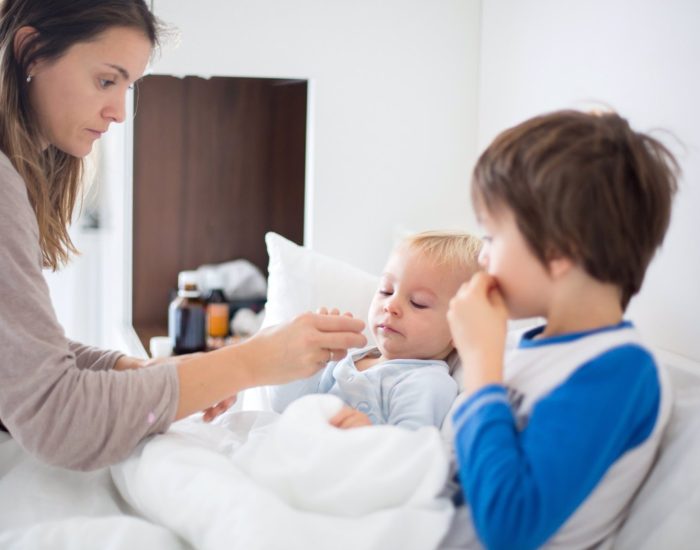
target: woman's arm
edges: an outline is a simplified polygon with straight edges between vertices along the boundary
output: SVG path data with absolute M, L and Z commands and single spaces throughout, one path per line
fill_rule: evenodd
M 322 348 L 344 348 L 361 345 L 366 341 L 360 333 L 363 322 L 351 319 L 303 315 L 293 322 L 262 332 L 244 345 L 182 360 L 173 360 L 147 368 L 120 370 L 130 362 L 117 360 L 120 369 L 93 370 L 80 368 L 52 308 L 49 291 L 42 274 L 38 227 L 22 181 L 0 155 L 0 180 L 5 195 L 0 203 L 0 347 L 0 418 L 15 439 L 25 450 L 44 462 L 72 469 L 93 469 L 112 464 L 127 457 L 144 437 L 166 430 L 173 420 L 206 408 L 253 385 L 286 382 L 300 376 L 307 376 L 322 366 L 330 352 Z
M 105 350 L 95 347 L 83 344 L 72 340 L 68 340 L 68 345 L 70 350 L 75 356 L 76 366 L 81 369 L 100 370 L 108 370 L 114 368 L 119 364 L 123 364 L 122 359 L 129 359 L 135 362 L 140 360 L 132 358 L 126 358 L 122 352 L 111 350 Z
M 177 365 L 180 388 L 176 419 L 188 416 L 245 389 L 259 385 L 281 384 L 310 376 L 326 365 L 330 348 L 334 350 L 334 357 L 344 356 L 347 349 L 365 345 L 366 339 L 361 333 L 365 323 L 359 320 L 347 317 L 305 313 L 289 323 L 265 329 L 241 344 L 231 346 L 183 360 Z
M 121 355 L 114 364 L 113 369 L 118 371 L 122 371 L 142 368 L 165 364 L 176 364 L 182 361 L 203 353 L 204 352 L 198 352 L 193 354 L 185 355 L 162 357 L 151 359 L 142 359 L 125 355 Z

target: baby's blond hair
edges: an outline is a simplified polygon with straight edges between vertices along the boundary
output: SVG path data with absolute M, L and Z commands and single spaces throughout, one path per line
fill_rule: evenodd
M 478 259 L 482 244 L 480 239 L 466 232 L 460 231 L 425 231 L 406 237 L 398 244 L 425 255 L 437 264 L 457 268 L 464 269 L 470 277 L 480 270 Z

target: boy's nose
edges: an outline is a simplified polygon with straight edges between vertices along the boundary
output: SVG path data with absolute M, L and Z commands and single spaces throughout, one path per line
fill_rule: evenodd
M 486 244 L 481 249 L 478 256 L 478 262 L 480 266 L 484 269 L 488 267 L 488 263 L 489 257 Z

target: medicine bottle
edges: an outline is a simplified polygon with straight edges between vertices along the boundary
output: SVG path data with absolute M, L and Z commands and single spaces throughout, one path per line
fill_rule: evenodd
M 216 349 L 224 345 L 224 341 L 229 332 L 229 306 L 223 290 L 224 280 L 222 273 L 219 271 L 210 269 L 204 273 L 204 285 L 207 290 L 205 294 L 205 299 L 207 310 L 207 347 L 210 349 Z
M 173 353 L 177 355 L 205 351 L 206 347 L 206 308 L 199 292 L 197 271 L 184 271 L 179 273 L 178 280 L 178 295 L 170 304 L 168 314 L 168 333 L 173 345 Z
M 207 299 L 207 325 L 208 347 L 215 350 L 224 344 L 224 340 L 229 332 L 229 307 L 222 290 L 217 288 L 212 290 Z

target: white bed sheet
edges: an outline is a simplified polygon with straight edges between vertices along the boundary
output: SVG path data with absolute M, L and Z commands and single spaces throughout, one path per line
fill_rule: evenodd
M 248 550 L 277 548 L 294 549 L 326 548 L 355 550 L 397 548 L 415 550 L 436 548 L 449 526 L 453 511 L 450 501 L 440 497 L 449 468 L 440 433 L 433 427 L 412 432 L 391 426 L 380 426 L 369 429 L 337 430 L 326 421 L 343 405 L 334 395 L 311 395 L 296 401 L 280 416 L 270 413 L 241 412 L 228 415 L 215 425 L 183 421 L 166 434 L 153 438 L 128 460 L 113 468 L 114 479 L 127 501 L 150 521 L 166 526 L 198 549 L 244 548 Z
M 135 548 L 164 549 L 274 548 L 297 549 L 327 548 L 355 550 L 396 548 L 421 550 L 436 548 L 449 526 L 454 510 L 449 500 L 439 497 L 449 469 L 440 432 L 431 427 L 412 432 L 390 426 L 338 431 L 326 422 L 342 404 L 336 397 L 316 395 L 300 399 L 281 416 L 268 412 L 232 412 L 210 425 L 193 418 L 175 424 L 168 433 L 146 440 L 125 463 L 93 472 L 73 472 L 41 464 L 28 455 L 6 434 L 0 434 L 0 548 L 30 548 L 131 550 Z
M 29 549 L 75 550 L 100 548 L 106 550 L 133 550 L 138 547 L 159 550 L 177 550 L 189 548 L 180 538 L 167 529 L 136 517 L 120 496 L 112 480 L 109 468 L 90 472 L 75 472 L 53 467 L 40 463 L 23 451 L 8 434 L 0 431 L 0 549 Z

